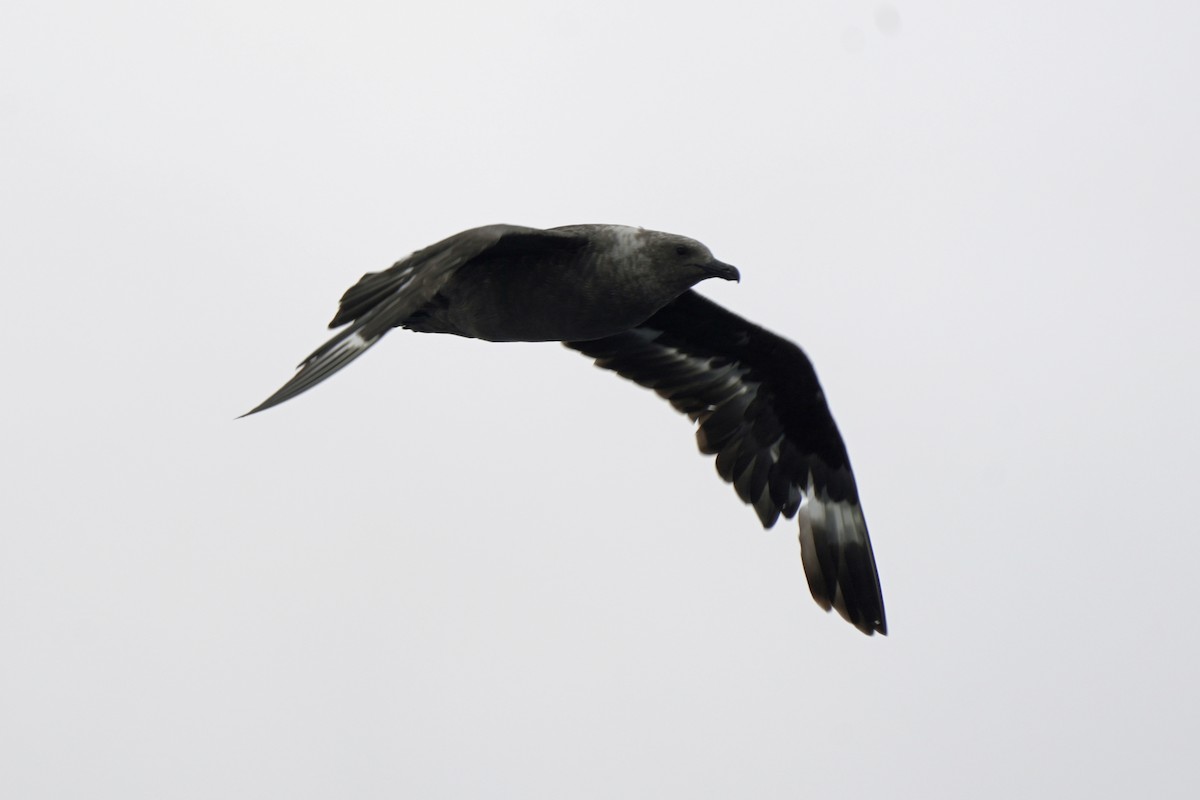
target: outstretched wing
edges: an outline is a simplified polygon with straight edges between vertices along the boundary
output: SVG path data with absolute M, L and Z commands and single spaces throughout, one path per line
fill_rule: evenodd
M 509 252 L 525 254 L 579 247 L 586 244 L 586 239 L 571 233 L 507 225 L 492 225 L 462 232 L 408 256 L 386 270 L 365 275 L 342 296 L 338 312 L 328 327 L 349 326 L 308 356 L 298 367 L 298 371 L 284 386 L 243 416 L 253 414 L 284 402 L 311 388 L 344 367 L 372 346 L 392 328 L 403 323 L 408 317 L 431 300 L 461 266 L 484 254 L 499 255 Z
M 825 610 L 834 609 L 863 632 L 887 634 L 880 586 L 868 533 L 846 449 L 809 360 L 797 346 L 737 316 L 689 290 L 629 332 L 594 340 L 566 342 L 567 346 L 596 359 L 596 364 L 652 389 L 699 424 L 697 439 L 701 453 L 716 455 L 716 471 L 733 486 L 742 500 L 754 507 L 764 527 L 771 527 L 781 514 L 788 518 L 798 515 L 802 558 L 811 594 Z

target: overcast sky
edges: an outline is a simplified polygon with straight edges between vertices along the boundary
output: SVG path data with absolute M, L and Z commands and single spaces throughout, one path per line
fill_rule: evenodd
M 5 2 L 0 13 L 0 284 L 7 334 L 0 430 L 0 795 L 6 798 L 837 798 L 1196 797 L 1200 713 L 1197 617 L 1200 312 L 1200 9 L 1194 2 L 549 2 Z M 361 275 L 463 228 L 497 222 L 542 226 L 608 221 L 688 234 L 743 271 L 741 284 L 705 283 L 702 293 L 802 345 L 816 365 L 854 461 L 887 603 L 890 636 L 868 638 L 810 601 L 792 521 L 767 532 L 696 450 L 688 421 L 654 396 L 554 344 L 499 344 L 398 332 L 329 383 L 271 412 L 237 422 L 321 342 L 340 293 Z

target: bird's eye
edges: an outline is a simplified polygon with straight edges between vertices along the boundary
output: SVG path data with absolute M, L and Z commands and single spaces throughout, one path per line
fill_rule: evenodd
M 687 256 L 690 252 L 689 248 L 683 245 L 677 245 L 675 249 L 676 254 L 682 256 Z

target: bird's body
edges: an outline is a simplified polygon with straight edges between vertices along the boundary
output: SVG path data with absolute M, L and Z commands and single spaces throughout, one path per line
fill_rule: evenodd
M 405 323 L 403 327 L 424 332 L 449 333 L 492 341 L 560 341 L 597 338 L 626 330 L 642 321 L 709 272 L 697 270 L 678 275 L 664 269 L 647 275 L 641 268 L 645 251 L 686 246 L 690 253 L 709 261 L 712 255 L 698 243 L 673 236 L 664 243 L 665 234 L 614 225 L 582 225 L 539 231 L 535 235 L 513 232 L 454 272 L 427 305 Z
M 291 381 L 249 413 L 256 413 L 298 395 L 346 365 L 394 327 L 497 341 L 559 341 L 596 359 L 596 363 L 657 392 L 698 423 L 697 440 L 702 452 L 717 455 L 717 470 L 756 511 L 766 528 L 781 516 L 799 516 L 803 563 L 813 597 L 826 609 L 835 608 L 861 631 L 886 633 L 882 599 L 869 538 L 848 456 L 809 361 L 798 347 L 698 296 L 690 287 L 709 277 L 738 279 L 738 270 L 714 259 L 706 247 L 687 237 L 616 225 L 579 225 L 543 230 L 504 224 L 467 230 L 403 259 L 387 270 L 366 275 L 345 293 L 330 327 L 349 326 L 307 358 Z

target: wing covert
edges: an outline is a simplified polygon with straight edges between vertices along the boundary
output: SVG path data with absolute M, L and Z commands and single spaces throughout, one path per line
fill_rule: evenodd
M 780 517 L 800 516 L 800 538 L 806 575 L 814 599 L 827 610 L 832 608 L 865 633 L 887 633 L 882 597 L 867 530 L 847 452 L 810 361 L 796 345 L 732 313 L 689 290 L 633 330 L 596 340 L 566 342 L 567 346 L 594 358 L 597 365 L 653 390 L 697 423 L 697 444 L 702 453 L 716 456 L 716 470 L 745 503 L 752 505 L 764 527 L 771 528 Z

